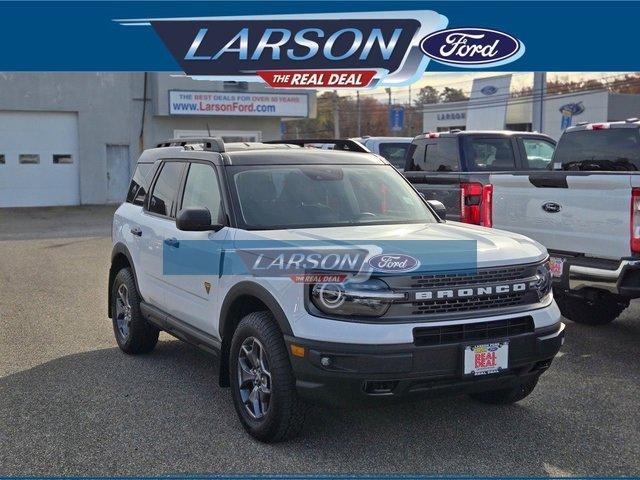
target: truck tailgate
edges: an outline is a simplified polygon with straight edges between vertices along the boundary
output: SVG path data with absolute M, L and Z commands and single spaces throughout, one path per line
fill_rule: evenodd
M 490 181 L 493 186 L 493 227 L 520 233 L 536 240 L 551 250 L 582 253 L 592 257 L 617 259 L 630 256 L 631 175 L 624 173 L 546 172 L 530 174 L 493 174 Z

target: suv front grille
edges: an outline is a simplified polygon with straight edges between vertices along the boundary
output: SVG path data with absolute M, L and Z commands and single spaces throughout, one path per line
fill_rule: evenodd
M 414 336 L 414 344 L 417 346 L 440 345 L 465 341 L 488 340 L 534 332 L 534 323 L 532 317 L 527 316 L 504 320 L 476 323 L 445 326 L 423 327 L 415 328 L 413 332 Z
M 393 290 L 407 292 L 407 301 L 394 304 L 389 313 L 393 316 L 402 317 L 419 315 L 436 317 L 440 315 L 458 315 L 462 317 L 485 311 L 522 307 L 540 302 L 536 289 L 528 285 L 536 276 L 538 264 L 528 264 L 511 266 L 479 269 L 474 272 L 447 272 L 431 274 L 383 278 Z M 487 288 L 502 285 L 510 285 L 520 282 L 527 284 L 527 288 L 516 291 L 512 289 L 502 292 L 490 291 L 486 294 L 463 296 L 451 294 L 439 299 L 436 295 L 429 299 L 416 299 L 415 294 L 424 291 L 453 290 Z
M 517 292 L 519 293 L 501 294 L 497 294 L 480 298 L 446 299 L 411 303 L 414 308 L 412 312 L 413 315 L 436 313 L 443 313 L 462 312 L 491 308 L 511 307 L 525 304 L 526 296 L 526 292 Z
M 520 266 L 486 269 L 479 269 L 473 274 L 468 273 L 433 275 L 424 275 L 410 277 L 413 281 L 411 288 L 417 288 L 452 287 L 462 285 L 479 285 L 487 283 L 495 283 L 517 279 L 524 278 L 531 275 L 532 267 L 528 265 Z M 532 271 L 535 273 L 535 266 Z

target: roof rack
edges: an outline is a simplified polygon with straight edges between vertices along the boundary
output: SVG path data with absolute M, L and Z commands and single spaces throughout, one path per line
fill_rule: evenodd
M 332 139 L 322 138 L 320 139 L 298 139 L 276 140 L 262 142 L 266 144 L 287 144 L 303 146 L 314 144 L 334 144 L 337 150 L 341 150 L 365 153 L 372 153 L 364 145 L 357 141 L 350 139 Z
M 225 152 L 225 147 L 223 139 L 219 137 L 187 137 L 183 138 L 176 138 L 163 141 L 157 144 L 157 148 L 161 148 L 175 146 L 179 146 L 186 147 L 190 145 L 203 145 L 203 150 L 216 152 L 220 153 Z

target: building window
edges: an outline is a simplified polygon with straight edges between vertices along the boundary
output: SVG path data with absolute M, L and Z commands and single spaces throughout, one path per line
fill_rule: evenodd
M 22 164 L 39 164 L 40 162 L 40 156 L 37 154 L 20 154 L 19 157 L 19 163 Z
M 4 154 L 0 154 L 0 164 L 4 164 L 6 163 L 5 159 L 5 155 Z
M 53 163 L 56 164 L 71 164 L 73 163 L 73 159 L 71 154 L 54 154 L 53 157 Z

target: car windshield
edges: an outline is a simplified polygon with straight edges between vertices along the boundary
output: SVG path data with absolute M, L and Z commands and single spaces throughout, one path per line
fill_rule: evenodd
M 411 143 L 407 142 L 408 143 L 381 143 L 379 147 L 379 151 L 381 156 L 382 156 L 397 168 L 404 169 L 405 165 L 405 161 L 406 153 Z
M 613 128 L 597 130 L 582 130 L 566 133 L 561 137 L 553 157 L 553 163 L 561 165 L 563 170 L 637 171 L 640 167 L 640 138 L 637 128 Z
M 436 221 L 422 199 L 393 168 L 387 165 L 291 165 L 261 166 L 230 167 L 232 187 L 235 191 L 235 201 L 239 209 L 244 227 L 248 229 L 269 229 L 413 223 L 431 223 Z

